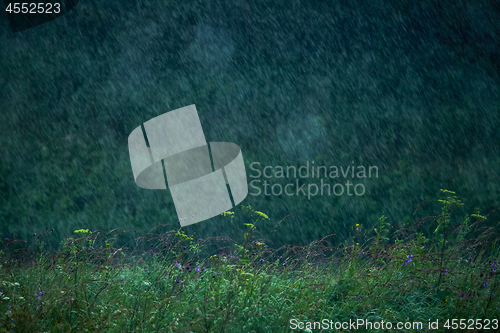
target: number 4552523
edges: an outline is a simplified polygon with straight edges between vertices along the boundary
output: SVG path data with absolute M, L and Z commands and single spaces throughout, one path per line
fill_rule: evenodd
M 498 323 L 498 319 L 486 319 L 482 320 L 482 319 L 452 319 L 450 326 L 450 319 L 449 319 L 444 323 L 444 328 L 449 329 L 457 330 L 459 328 L 462 330 L 470 330 L 479 329 L 488 330 L 492 329 L 497 332 L 499 327 Z
M 6 9 L 7 12 L 15 14 L 21 13 L 26 14 L 49 14 L 56 13 L 56 14 L 61 12 L 61 7 L 60 3 L 53 3 L 55 4 L 49 3 L 9 3 Z

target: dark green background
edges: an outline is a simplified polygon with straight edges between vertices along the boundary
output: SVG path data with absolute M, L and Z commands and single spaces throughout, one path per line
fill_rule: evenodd
M 38 27 L 12 34 L 5 13 L 0 18 L 0 237 L 25 238 L 48 227 L 56 230 L 51 242 L 58 243 L 62 236 L 80 228 L 99 229 L 127 228 L 144 232 L 163 222 L 179 226 L 170 192 L 140 189 L 134 182 L 127 147 L 127 135 L 142 123 L 158 115 L 195 103 L 207 140 L 232 142 L 240 145 L 249 175 L 252 161 L 267 165 L 304 165 L 308 159 L 318 165 L 370 165 L 379 167 L 379 178 L 365 180 L 365 196 L 318 196 L 309 200 L 302 196 L 282 197 L 249 196 L 242 202 L 270 216 L 269 227 L 291 213 L 272 242 L 302 244 L 335 232 L 337 243 L 344 239 L 355 222 L 370 227 L 383 213 L 393 225 L 440 212 L 435 201 L 441 187 L 456 191 L 469 210 L 478 207 L 486 214 L 500 205 L 500 99 L 499 88 L 500 52 L 500 1 L 380 1 L 168 1 L 82 0 L 70 13 Z M 220 216 L 184 229 L 203 238 L 215 235 L 242 236 L 241 229 Z M 428 199 L 419 212 L 412 216 L 419 203 Z M 499 221 L 496 212 L 488 220 Z

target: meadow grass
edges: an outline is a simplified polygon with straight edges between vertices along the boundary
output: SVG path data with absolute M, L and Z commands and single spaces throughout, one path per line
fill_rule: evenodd
M 476 212 L 454 224 L 452 210 L 463 204 L 449 191 L 443 191 L 441 214 L 416 221 L 413 225 L 392 231 L 384 216 L 367 231 L 361 223 L 354 226 L 351 238 L 337 247 L 329 243 L 330 235 L 304 246 L 285 246 L 275 249 L 270 246 L 270 241 L 256 238 L 256 225 L 268 216 L 249 207 L 242 207 L 256 218 L 254 224 L 244 224 L 248 229 L 242 244 L 223 238 L 198 239 L 185 234 L 182 229 L 162 232 L 157 228 L 145 235 L 134 239 L 134 243 L 118 248 L 113 245 L 117 235 L 127 232 L 119 229 L 106 233 L 80 229 L 61 242 L 61 247 L 55 254 L 43 251 L 43 235 L 35 235 L 31 242 L 6 238 L 2 240 L 0 283 L 0 332 L 328 332 L 384 332 L 392 323 L 392 331 L 407 332 L 417 331 L 415 323 L 422 322 L 422 331 L 428 331 L 428 322 L 439 321 L 439 331 L 444 331 L 447 318 L 450 332 L 466 327 L 471 331 L 485 331 L 486 325 L 493 333 L 500 317 L 498 251 L 493 228 L 480 229 L 486 217 Z M 368 321 L 377 326 L 338 327 L 340 322 Z M 420 231 L 424 224 L 437 227 L 427 238 Z M 209 244 L 219 245 L 224 241 L 232 243 L 211 254 Z M 398 329 L 397 322 L 407 326 Z

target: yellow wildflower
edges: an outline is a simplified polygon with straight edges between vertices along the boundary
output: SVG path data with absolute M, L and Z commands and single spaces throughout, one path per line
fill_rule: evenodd
M 78 230 L 73 231 L 76 233 L 91 233 L 93 232 L 89 231 L 89 229 L 80 229 Z
M 256 214 L 265 219 L 269 219 L 269 217 L 265 214 L 261 212 L 257 211 L 255 211 Z

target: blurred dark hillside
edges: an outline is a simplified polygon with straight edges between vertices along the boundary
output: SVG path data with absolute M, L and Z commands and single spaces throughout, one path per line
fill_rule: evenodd
M 26 238 L 44 228 L 54 228 L 58 237 L 80 228 L 99 229 L 127 228 L 144 232 L 161 223 L 172 223 L 172 228 L 179 226 L 170 192 L 143 190 L 134 184 L 127 147 L 127 137 L 134 128 L 157 115 L 195 103 L 208 141 L 230 141 L 240 145 L 249 176 L 252 162 L 259 162 L 261 166 L 301 166 L 312 160 L 318 166 L 378 166 L 379 178 L 349 180 L 365 185 L 366 193 L 361 196 L 316 196 L 309 199 L 303 195 L 249 196 L 242 202 L 271 216 L 270 228 L 289 213 L 278 236 L 272 235 L 273 242 L 303 244 L 333 232 L 341 243 L 356 222 L 371 226 L 383 213 L 393 225 L 440 212 L 434 200 L 442 187 L 456 191 L 470 210 L 478 206 L 484 214 L 500 207 L 500 37 L 500 3 L 494 0 L 444 1 L 176 1 L 106 1 L 82 0 L 70 13 L 39 27 L 13 34 L 3 12 L 0 29 L 0 237 Z M 186 228 L 186 232 L 205 238 L 211 235 L 234 235 L 240 232 L 221 216 Z M 296 183 L 296 179 L 267 179 L 272 184 Z M 345 183 L 346 179 L 325 179 L 330 184 Z M 319 178 L 298 181 L 319 184 Z M 489 220 L 498 221 L 497 212 Z M 414 216 L 414 210 L 427 199 Z

